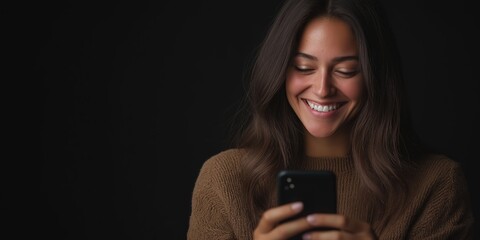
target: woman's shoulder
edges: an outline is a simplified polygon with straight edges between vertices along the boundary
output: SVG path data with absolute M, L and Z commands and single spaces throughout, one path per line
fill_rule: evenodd
M 452 183 L 460 181 L 460 182 L 464 182 L 465 178 L 463 169 L 461 163 L 455 160 L 447 155 L 434 153 L 435 154 L 426 154 L 418 158 L 415 162 L 416 163 L 415 172 L 417 176 L 416 181 L 421 180 L 418 178 L 422 178 L 425 181 L 432 183 L 448 182 Z
M 245 150 L 236 148 L 229 148 L 231 149 L 227 149 L 215 154 L 209 158 L 204 162 L 204 166 L 205 165 L 213 167 L 215 166 L 224 167 L 229 167 L 227 166 L 233 165 L 234 167 L 238 167 L 237 165 L 241 160 L 245 153 Z
M 240 165 L 242 157 L 245 155 L 245 150 L 236 148 L 230 148 L 232 149 L 227 149 L 215 154 L 207 159 L 203 164 L 201 168 L 201 173 L 211 175 L 237 175 L 240 171 L 241 168 Z
M 436 171 L 437 173 L 441 172 L 445 172 L 456 171 L 456 170 L 461 168 L 460 163 L 452 158 L 444 154 L 432 153 L 430 154 L 426 154 L 418 158 L 416 162 L 417 163 L 419 168 L 424 171 Z

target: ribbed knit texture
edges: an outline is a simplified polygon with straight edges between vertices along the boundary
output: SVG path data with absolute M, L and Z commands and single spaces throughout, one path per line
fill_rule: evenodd
M 473 215 L 466 180 L 458 163 L 442 155 L 433 155 L 425 159 L 418 160 L 419 165 L 409 176 L 408 182 L 413 193 L 408 197 L 408 203 L 398 218 L 391 220 L 386 228 L 378 234 L 380 239 L 423 239 L 473 239 Z M 247 221 L 245 191 L 242 187 L 240 180 L 240 163 L 243 151 L 235 149 L 230 149 L 216 155 L 207 160 L 202 167 L 193 190 L 192 209 L 187 236 L 188 240 L 213 240 L 232 239 L 243 240 L 252 239 L 253 229 L 249 228 Z M 360 189 L 360 181 L 355 173 L 353 162 L 349 157 L 341 158 L 307 158 L 305 164 L 301 168 L 308 170 L 332 170 L 337 176 L 337 211 L 351 218 L 366 221 L 373 224 L 373 228 L 377 229 L 375 225 L 380 218 L 370 195 Z

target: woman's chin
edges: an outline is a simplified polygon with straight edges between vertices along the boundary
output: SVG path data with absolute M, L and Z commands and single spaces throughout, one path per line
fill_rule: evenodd
M 318 129 L 316 130 L 307 130 L 310 135 L 315 138 L 327 138 L 332 136 L 336 132 L 333 130 L 327 131 L 323 129 L 319 130 Z

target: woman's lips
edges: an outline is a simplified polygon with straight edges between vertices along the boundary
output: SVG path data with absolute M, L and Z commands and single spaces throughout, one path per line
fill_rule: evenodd
M 306 100 L 304 100 L 311 109 L 317 112 L 324 113 L 331 112 L 336 110 L 341 107 L 344 103 L 334 103 L 322 104 L 308 100 L 304 99 Z

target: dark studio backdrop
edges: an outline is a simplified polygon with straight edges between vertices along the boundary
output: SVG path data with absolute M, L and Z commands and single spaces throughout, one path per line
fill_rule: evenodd
M 6 227 L 23 226 L 17 235 L 30 234 L 56 239 L 185 239 L 190 209 L 190 200 L 194 182 L 202 163 L 211 156 L 227 147 L 231 121 L 243 94 L 242 79 L 262 38 L 279 5 L 279 1 L 258 1 L 248 0 L 236 2 L 215 0 L 189 1 L 61 1 L 19 6 L 19 12 L 11 15 L 21 26 L 12 30 L 27 37 L 18 40 L 29 50 L 24 65 L 33 75 L 34 89 L 24 101 L 40 108 L 33 126 L 41 130 L 36 143 L 36 155 L 31 170 L 22 171 L 29 177 L 4 182 L 10 193 L 1 197 L 8 202 L 2 210 L 23 209 L 13 216 Z M 422 0 L 418 1 L 385 1 L 396 34 L 403 59 L 416 129 L 424 140 L 460 162 L 468 178 L 478 229 L 479 209 L 478 172 L 479 121 L 479 40 L 475 33 L 478 29 L 479 18 L 471 0 L 447 1 Z M 28 196 L 22 199 L 14 197 L 20 192 Z M 15 202 L 23 208 L 10 208 Z M 25 184 L 26 188 L 16 187 Z

